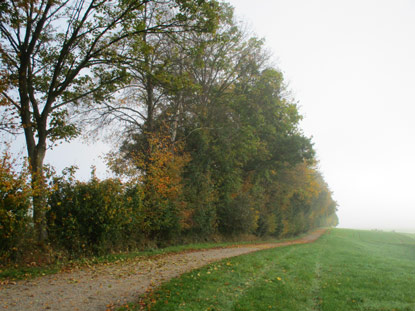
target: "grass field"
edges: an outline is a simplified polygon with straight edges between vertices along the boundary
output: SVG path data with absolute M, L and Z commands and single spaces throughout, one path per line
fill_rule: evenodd
M 346 310 L 394 310 L 398 311 L 415 310 L 415 238 L 404 234 L 340 229 L 333 229 L 313 244 L 297 245 L 261 251 L 253 254 L 241 256 L 213 264 L 199 270 L 195 270 L 167 283 L 157 291 L 149 293 L 138 302 L 120 310 L 187 310 L 191 311 L 214 310 L 243 310 L 250 311 L 273 310 L 331 310 L 335 311 Z

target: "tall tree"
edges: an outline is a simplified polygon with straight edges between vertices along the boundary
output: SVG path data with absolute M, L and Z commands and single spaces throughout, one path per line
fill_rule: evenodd
M 127 40 L 133 36 L 156 32 L 185 31 L 191 27 L 202 28 L 214 26 L 215 16 L 215 2 L 207 0 L 92 0 L 88 1 L 54 0 L 7 0 L 0 3 L 0 31 L 1 35 L 0 48 L 1 75 L 0 80 L 1 102 L 13 108 L 19 120 L 19 126 L 24 133 L 31 170 L 33 186 L 44 188 L 43 164 L 48 144 L 64 139 L 68 140 L 78 135 L 79 129 L 67 119 L 71 108 L 83 102 L 95 102 L 104 99 L 109 93 L 114 91 L 123 78 L 125 71 L 123 66 L 119 66 L 125 58 L 124 47 Z M 47 238 L 44 196 L 40 190 L 33 198 L 35 227 L 38 241 L 42 242 Z M 149 3 L 154 7 L 164 7 L 169 13 L 169 18 L 150 25 L 143 22 Z

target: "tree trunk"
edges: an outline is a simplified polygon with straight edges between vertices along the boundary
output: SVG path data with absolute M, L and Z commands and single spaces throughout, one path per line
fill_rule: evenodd
M 32 115 L 30 107 L 31 104 L 37 108 L 37 102 L 30 102 L 29 93 L 29 85 L 28 72 L 30 65 L 29 53 L 21 53 L 20 58 L 21 66 L 19 69 L 19 80 L 20 110 L 20 115 L 25 137 L 28 157 L 30 166 L 33 206 L 33 217 L 36 241 L 43 246 L 47 238 L 46 215 L 47 200 L 46 193 L 46 185 L 43 172 L 43 164 L 46 152 L 47 124 L 47 112 L 42 117 L 38 112 Z M 33 116 L 36 120 L 36 127 L 33 123 Z M 37 133 L 37 144 L 35 138 Z
M 33 126 L 29 105 L 29 99 L 26 92 L 27 88 L 25 78 L 24 76 L 20 85 L 21 90 L 20 93 L 22 105 L 21 114 L 21 118 L 25 136 L 28 157 L 30 166 L 33 206 L 33 217 L 36 241 L 39 245 L 43 245 L 47 239 L 46 211 L 47 205 L 46 186 L 43 169 L 43 164 L 46 152 L 46 142 L 47 132 L 46 127 L 47 125 L 46 118 L 39 119 L 36 130 Z M 35 138 L 35 131 L 36 131 L 38 138 L 37 144 Z
M 176 141 L 178 128 L 179 126 L 179 121 L 180 115 L 182 111 L 182 106 L 180 92 L 176 97 L 177 104 L 173 122 L 171 140 L 173 144 Z
M 30 114 L 28 109 L 22 111 L 22 124 L 24 124 L 24 131 L 26 142 L 27 152 L 30 166 L 33 207 L 33 217 L 36 241 L 39 245 L 43 245 L 47 239 L 46 213 L 47 201 L 46 191 L 47 189 L 43 169 L 43 164 L 46 152 L 46 126 L 41 121 L 37 128 L 38 136 L 38 141 L 36 145 L 34 129 L 30 119 Z
M 146 93 L 147 99 L 146 97 L 147 113 L 147 117 L 145 129 L 146 129 L 147 133 L 153 133 L 154 129 L 154 86 L 152 80 L 152 76 L 151 78 L 149 73 L 147 78 L 146 85 Z
M 47 189 L 43 169 L 43 164 L 46 152 L 45 146 L 38 144 L 29 155 L 30 168 L 31 172 L 32 185 L 33 197 L 33 216 L 36 239 L 39 245 L 44 245 L 48 237 L 47 232 L 46 214 L 47 204 Z

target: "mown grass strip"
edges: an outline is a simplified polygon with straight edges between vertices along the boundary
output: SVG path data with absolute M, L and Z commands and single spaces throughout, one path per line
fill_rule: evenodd
M 296 245 L 266 250 L 225 260 L 191 272 L 169 282 L 157 290 L 142 297 L 139 303 L 131 304 L 119 310 L 224 310 L 240 311 L 259 310 L 308 310 L 312 311 L 371 310 L 406 311 L 415 310 L 415 240 L 407 235 L 395 233 L 334 229 L 312 244 Z
M 78 259 L 61 261 L 49 265 L 37 266 L 25 265 L 27 266 L 17 265 L 0 267 L 0 280 L 5 282 L 38 277 L 57 273 L 63 270 L 68 270 L 85 267 L 93 265 L 117 263 L 126 261 L 135 260 L 142 258 L 168 254 L 192 251 L 207 249 L 229 247 L 241 245 L 268 243 L 275 243 L 292 240 L 302 236 L 281 240 L 271 239 L 265 240 L 232 242 L 212 243 L 196 243 L 184 245 L 180 245 L 163 248 L 157 248 L 138 251 L 109 254 L 103 256 L 83 257 Z

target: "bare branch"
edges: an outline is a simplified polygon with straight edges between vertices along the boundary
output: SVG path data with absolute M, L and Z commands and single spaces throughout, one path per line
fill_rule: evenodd
M 2 94 L 14 107 L 18 109 L 19 113 L 21 109 L 21 108 L 7 93 L 3 91 Z
M 8 41 L 16 54 L 20 53 L 19 52 L 19 43 L 16 42 L 12 35 L 2 23 L 0 23 L 0 32 L 3 36 L 7 38 Z

